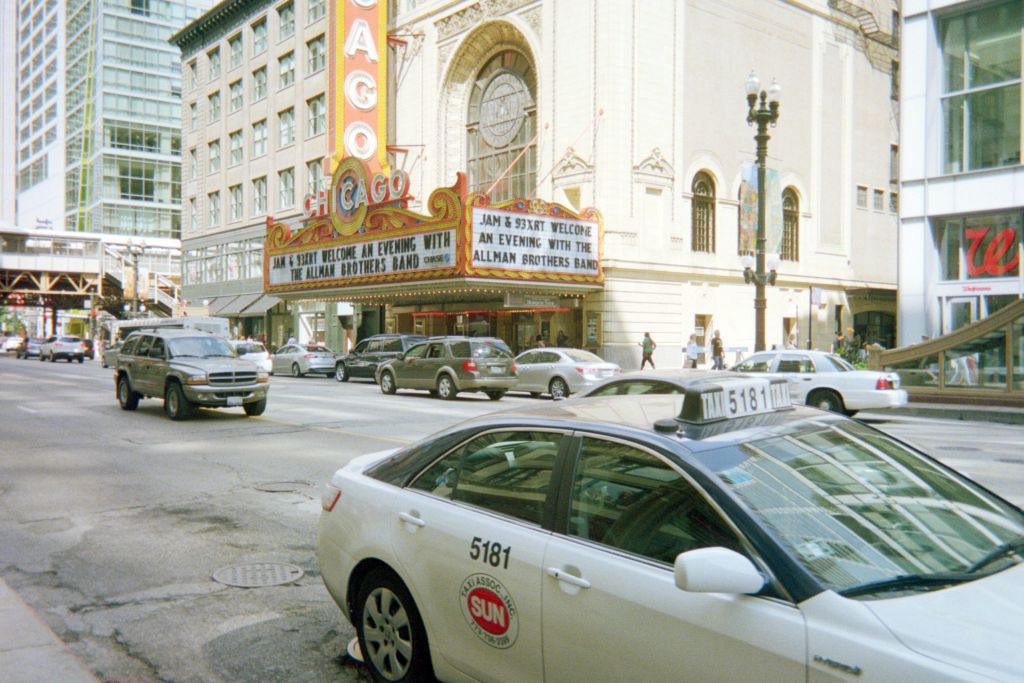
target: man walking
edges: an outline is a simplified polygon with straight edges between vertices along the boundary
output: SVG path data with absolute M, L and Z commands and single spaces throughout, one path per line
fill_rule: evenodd
M 715 330 L 711 343 L 712 349 L 713 369 L 718 370 L 725 370 L 724 357 L 724 343 L 720 336 L 720 330 Z
M 645 332 L 642 342 L 640 344 L 642 347 L 642 357 L 641 370 L 645 369 L 645 365 L 649 362 L 653 370 L 656 369 L 653 360 L 653 352 L 657 345 L 651 337 L 649 332 Z
M 697 338 L 695 334 L 691 334 L 687 345 L 684 350 L 685 355 L 684 368 L 697 368 L 700 352 L 700 348 L 697 343 Z

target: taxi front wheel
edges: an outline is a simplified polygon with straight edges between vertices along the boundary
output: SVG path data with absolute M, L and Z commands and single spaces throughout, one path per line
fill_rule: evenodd
M 376 569 L 366 576 L 360 587 L 357 599 L 355 619 L 360 647 L 372 678 L 379 683 L 397 683 L 434 680 L 425 630 L 415 604 L 403 583 L 388 569 Z

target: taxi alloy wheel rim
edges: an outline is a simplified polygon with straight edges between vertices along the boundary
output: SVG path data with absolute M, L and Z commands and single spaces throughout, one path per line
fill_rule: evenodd
M 550 391 L 552 398 L 564 398 L 567 392 L 567 388 L 563 380 L 556 378 L 551 381 Z
M 412 662 L 413 647 L 412 636 L 412 627 L 405 607 L 397 595 L 387 588 L 381 587 L 371 592 L 366 601 L 363 614 L 363 634 L 367 650 L 364 654 L 368 656 L 377 671 L 388 680 L 395 681 L 402 679 L 408 672 Z

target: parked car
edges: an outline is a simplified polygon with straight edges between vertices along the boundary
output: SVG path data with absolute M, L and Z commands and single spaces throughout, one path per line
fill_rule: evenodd
M 0 346 L 3 352 L 17 352 L 21 347 L 24 339 L 20 336 L 11 336 L 5 338 Z
M 732 368 L 741 373 L 773 373 L 787 379 L 794 402 L 802 403 L 833 412 L 843 412 L 851 416 L 860 410 L 896 407 L 908 404 L 907 391 L 900 389 L 900 378 L 897 373 L 855 369 L 851 364 L 836 354 L 821 351 L 803 350 L 780 350 L 755 353 Z
M 26 338 L 16 351 L 16 357 L 20 359 L 26 359 L 39 357 L 40 353 L 40 348 L 46 339 L 39 337 Z
M 242 340 L 233 340 L 231 344 L 235 351 L 238 357 L 254 363 L 262 370 L 269 373 L 273 371 L 272 357 L 263 344 L 259 342 Z
M 101 356 L 102 368 L 116 367 L 117 360 L 119 351 L 123 343 L 119 341 L 105 346 Z
M 313 343 L 309 344 L 287 344 L 278 349 L 272 356 L 272 374 L 290 374 L 294 377 L 301 377 L 307 374 L 320 374 L 331 377 L 335 372 L 337 354 L 323 344 Z
M 517 375 L 516 391 L 527 391 L 535 398 L 547 392 L 554 399 L 564 398 L 590 388 L 603 380 L 619 374 L 622 370 L 617 364 L 604 361 L 598 356 L 588 351 L 574 348 L 561 348 L 556 347 L 534 349 L 521 353 L 516 357 Z
M 491 413 L 451 427 L 406 448 L 359 456 L 337 471 L 322 492 L 317 548 L 319 570 L 328 592 L 355 630 L 372 680 L 589 681 L 713 681 L 720 683 L 819 681 L 1020 681 L 1024 673 L 1024 512 L 959 473 L 879 430 L 837 414 L 789 405 L 786 382 L 765 376 L 737 379 L 722 371 L 687 382 L 680 396 L 646 395 L 584 399 Z
M 268 374 L 251 362 L 237 358 L 227 341 L 212 334 L 186 329 L 163 328 L 131 333 L 118 352 L 115 375 L 116 394 L 122 410 L 135 411 L 141 398 L 156 397 L 163 398 L 165 414 L 173 420 L 181 420 L 190 417 L 198 407 L 242 407 L 247 416 L 259 416 L 265 411 L 268 388 Z
M 414 346 L 397 358 L 378 365 L 376 380 L 384 394 L 394 394 L 397 389 L 415 389 L 428 390 L 432 396 L 453 400 L 460 391 L 483 391 L 492 400 L 500 400 L 516 383 L 516 368 L 514 359 L 503 342 L 499 345 L 493 339 L 452 336 L 448 337 L 435 337 Z
M 375 381 L 377 367 L 382 363 L 397 357 L 417 343 L 424 341 L 428 338 L 422 335 L 402 334 L 378 334 L 362 340 L 347 354 L 339 356 L 335 368 L 335 379 L 340 382 L 346 382 L 351 378 L 367 378 Z
M 95 351 L 94 344 L 92 340 L 87 338 L 82 338 L 83 353 L 84 357 L 94 361 L 95 358 Z
M 84 361 L 85 352 L 83 341 L 80 337 L 63 335 L 64 336 L 52 336 L 47 338 L 40 348 L 40 361 L 48 360 L 52 362 L 63 358 L 69 362 L 76 360 L 80 363 Z

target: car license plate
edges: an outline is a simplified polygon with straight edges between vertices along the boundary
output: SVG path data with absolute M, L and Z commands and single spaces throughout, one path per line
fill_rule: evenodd
M 227 401 L 227 406 L 231 407 L 236 406 L 243 406 L 243 401 L 241 397 L 229 397 L 225 400 Z
M 490 370 L 491 374 L 502 374 L 505 372 L 505 368 L 502 366 L 490 366 Z

